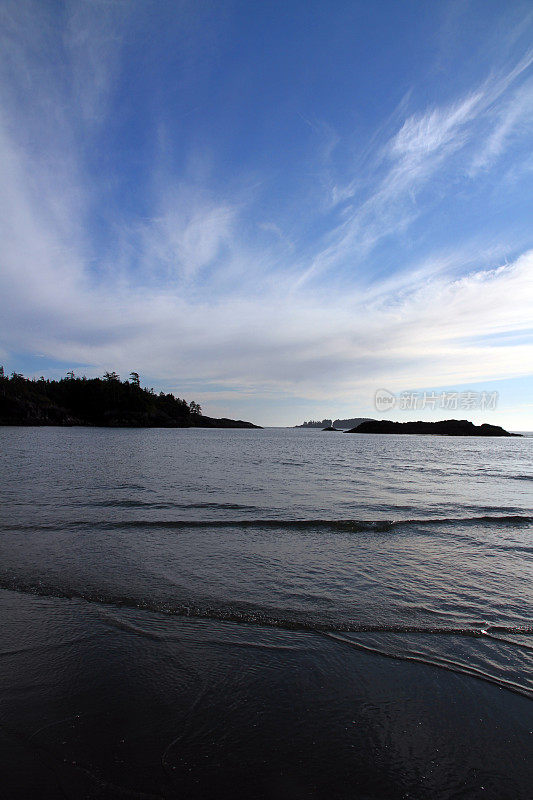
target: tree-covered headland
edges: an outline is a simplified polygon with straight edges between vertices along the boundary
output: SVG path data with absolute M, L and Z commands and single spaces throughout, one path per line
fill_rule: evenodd
M 240 420 L 217 419 L 203 415 L 200 405 L 193 401 L 188 402 L 170 393 L 155 393 L 152 388 L 141 387 L 140 378 L 138 372 L 132 372 L 125 381 L 116 372 L 106 372 L 103 377 L 94 378 L 80 377 L 69 371 L 63 379 L 55 380 L 42 377 L 29 379 L 14 371 L 10 376 L 4 375 L 4 370 L 0 366 L 0 425 L 73 425 L 119 427 L 260 427 Z

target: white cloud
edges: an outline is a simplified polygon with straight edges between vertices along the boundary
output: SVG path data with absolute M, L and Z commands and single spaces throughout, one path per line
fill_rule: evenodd
M 447 108 L 437 108 L 409 117 L 390 143 L 390 155 L 393 160 L 397 158 L 401 160 L 407 159 L 408 163 L 421 164 L 429 154 L 451 145 L 455 147 L 460 146 L 460 131 L 473 117 L 482 103 L 483 95 L 478 92 Z
M 437 385 L 527 375 L 533 354 L 531 347 L 518 343 L 502 345 L 488 337 L 510 332 L 523 333 L 530 327 L 533 302 L 533 252 L 526 253 L 512 264 L 490 270 L 474 270 L 458 280 L 448 277 L 430 263 L 424 280 L 413 284 L 410 274 L 372 295 L 327 293 L 319 297 L 310 291 L 288 293 L 286 284 L 265 285 L 256 293 L 236 293 L 217 300 L 187 294 L 182 287 L 136 288 L 134 284 L 117 283 L 111 275 L 100 285 L 88 285 L 78 255 L 61 246 L 61 241 L 39 226 L 30 205 L 19 200 L 16 207 L 25 211 L 16 242 L 7 251 L 1 286 L 4 308 L 2 340 L 10 348 L 36 352 L 68 362 L 93 364 L 98 372 L 110 366 L 125 374 L 133 367 L 142 373 L 169 380 L 185 375 L 187 381 L 204 381 L 230 387 L 256 385 L 258 392 L 294 392 L 307 397 L 349 397 L 382 384 L 392 387 Z M 205 260 L 217 248 L 218 232 L 200 252 Z M 31 251 L 21 246 L 24 236 L 32 243 Z

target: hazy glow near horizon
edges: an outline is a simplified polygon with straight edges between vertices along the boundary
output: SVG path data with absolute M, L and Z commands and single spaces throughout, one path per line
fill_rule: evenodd
M 108 1 L 51 3 L 10 0 L 0 3 L 0 211 L 0 361 L 9 370 L 56 377 L 71 369 L 87 375 L 138 370 L 144 383 L 199 401 L 208 413 L 251 419 L 261 424 L 295 424 L 309 418 L 379 416 L 372 405 L 375 390 L 486 389 L 500 392 L 497 410 L 460 415 L 519 429 L 533 429 L 533 232 L 532 225 L 533 15 L 530 2 L 291 2 L 285 3 Z M 444 416 L 431 410 L 415 416 L 430 419 Z M 413 418 L 407 411 L 390 415 L 391 419 Z

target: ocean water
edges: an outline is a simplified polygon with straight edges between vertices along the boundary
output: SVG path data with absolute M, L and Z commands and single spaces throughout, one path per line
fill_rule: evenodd
M 302 429 L 229 430 L 169 429 L 0 428 L 1 515 L 0 520 L 0 798 L 31 797 L 486 798 L 530 798 L 533 781 L 533 588 L 533 438 L 494 439 L 334 434 Z

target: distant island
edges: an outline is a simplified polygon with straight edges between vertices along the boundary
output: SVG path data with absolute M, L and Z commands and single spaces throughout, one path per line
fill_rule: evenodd
M 387 420 L 369 420 L 347 431 L 347 433 L 390 434 L 428 434 L 450 436 L 503 437 L 514 437 L 521 436 L 521 434 L 511 433 L 498 426 L 487 424 L 476 426 L 471 421 L 450 419 L 436 422 L 429 422 L 421 421 L 400 423 Z
M 332 428 L 337 429 L 341 429 L 354 428 L 369 418 L 351 418 L 349 419 L 338 419 L 334 420 L 330 419 L 325 419 L 321 421 L 316 421 L 312 420 L 299 425 L 293 426 L 297 428 L 311 428 L 326 429 L 328 430 Z
M 128 380 L 121 381 L 115 372 L 107 373 L 101 378 L 76 377 L 72 371 L 61 380 L 29 379 L 15 372 L 8 378 L 0 366 L 0 425 L 57 426 L 149 427 L 256 428 L 262 427 L 245 421 L 205 416 L 200 406 L 193 401 L 188 402 L 164 391 L 157 394 L 151 389 L 141 387 L 138 373 L 131 372 Z
M 308 428 L 321 429 L 331 427 L 334 422 L 330 419 L 325 419 L 321 421 L 310 420 L 299 425 L 293 426 L 296 428 Z

